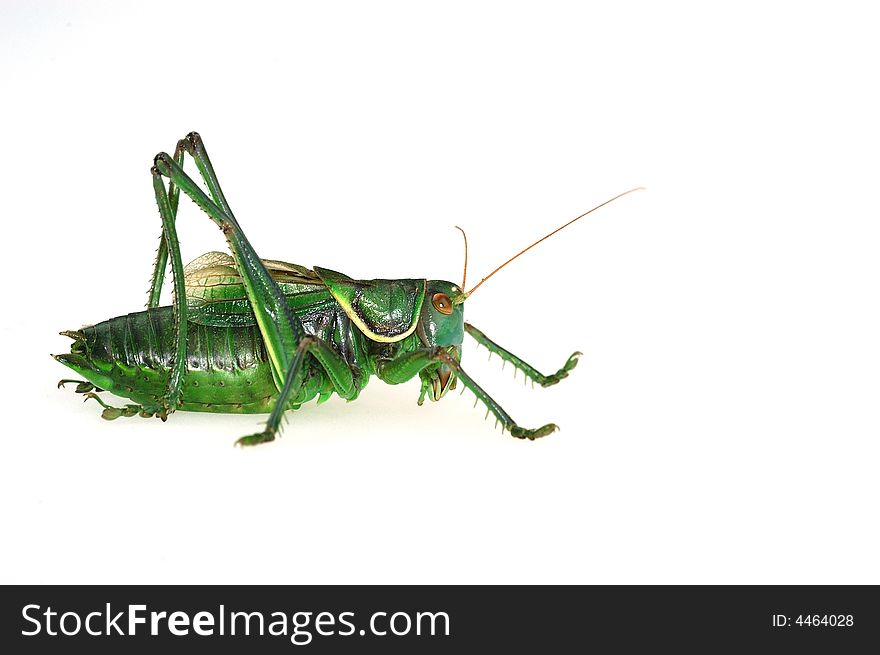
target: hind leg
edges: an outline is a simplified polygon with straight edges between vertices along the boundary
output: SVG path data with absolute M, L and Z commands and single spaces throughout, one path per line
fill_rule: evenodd
M 138 414 L 142 416 L 157 416 L 163 420 L 179 406 L 182 398 L 184 377 L 186 370 L 186 352 L 188 328 L 184 273 L 175 223 L 176 213 L 176 203 L 172 203 L 161 176 L 155 168 L 151 170 L 155 195 L 162 223 L 162 241 L 164 248 L 160 248 L 149 304 L 157 303 L 164 275 L 165 260 L 170 258 L 174 288 L 173 315 L 175 338 L 174 355 L 171 365 L 171 371 L 165 392 L 152 403 L 148 405 L 127 405 L 123 408 L 116 408 L 108 405 L 94 393 L 87 394 L 86 398 L 94 398 L 104 407 L 103 417 L 109 419 Z M 74 332 L 68 332 L 67 336 L 77 339 L 80 335 Z M 183 150 L 179 143 L 178 148 L 181 158 Z M 62 355 L 62 363 L 69 364 Z
M 274 382 L 280 394 L 264 432 L 239 442 L 244 445 L 273 439 L 278 430 L 282 413 L 301 386 L 305 369 L 303 361 L 307 354 L 321 366 L 331 379 L 336 393 L 349 400 L 357 396 L 358 390 L 351 370 L 342 358 L 325 343 L 307 335 L 299 318 L 291 309 L 286 298 L 241 229 L 224 196 L 200 136 L 193 131 L 182 142 L 184 150 L 191 155 L 209 192 L 210 197 L 186 174 L 174 158 L 162 152 L 155 156 L 153 174 L 166 234 L 172 234 L 174 227 L 169 204 L 165 205 L 160 197 L 165 192 L 160 176 L 166 177 L 206 213 L 222 229 L 258 325 L 268 356 Z M 175 274 L 175 287 L 178 300 L 183 299 L 180 315 L 185 317 L 186 307 L 183 276 Z M 169 252 L 174 253 L 169 242 Z
M 158 247 L 148 299 L 147 308 L 159 307 L 160 297 L 168 261 L 168 246 L 163 227 L 160 236 L 160 242 Z M 175 221 L 179 204 L 180 189 L 172 181 L 168 188 L 168 197 L 171 221 Z M 185 148 L 182 139 L 176 146 L 174 158 L 178 165 L 183 166 Z
M 173 284 L 173 317 L 175 333 L 175 351 L 168 384 L 164 394 L 157 401 L 156 406 L 141 406 L 139 413 L 144 416 L 157 415 L 163 420 L 178 407 L 182 399 L 184 378 L 186 371 L 186 355 L 188 324 L 184 271 L 176 229 L 176 219 L 181 188 L 173 176 L 166 187 L 159 170 L 155 164 L 151 169 L 154 192 L 162 224 L 162 237 L 157 255 L 148 301 L 148 307 L 158 306 L 167 263 L 170 258 Z M 198 135 L 192 133 L 178 142 L 173 157 L 169 159 L 181 173 L 185 153 L 189 152 L 195 159 L 215 202 L 228 209 L 220 188 L 213 180 L 213 169 L 205 169 L 205 165 L 198 156 L 201 145 Z M 128 415 L 124 409 L 121 415 Z

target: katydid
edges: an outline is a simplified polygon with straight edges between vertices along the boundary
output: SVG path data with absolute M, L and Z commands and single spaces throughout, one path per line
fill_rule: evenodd
M 373 375 L 392 385 L 420 377 L 419 405 L 427 397 L 436 402 L 459 382 L 475 394 L 511 436 L 530 440 L 550 434 L 558 427 L 551 423 L 535 429 L 523 429 L 460 367 L 464 332 L 543 387 L 558 383 L 576 366 L 580 353 L 574 353 L 557 372 L 546 376 L 463 320 L 464 301 L 502 267 L 544 239 L 522 250 L 466 292 L 467 240 L 462 285 L 440 280 L 412 279 L 357 280 L 332 270 L 261 259 L 247 239 L 224 196 L 200 136 L 193 132 L 178 142 L 174 156 L 158 153 L 151 169 L 154 191 L 163 227 L 146 310 L 60 334 L 73 338 L 70 352 L 53 357 L 84 377 L 85 381 L 63 380 L 58 384 L 77 382 L 76 391 L 102 404 L 104 419 L 138 415 L 164 419 L 176 410 L 228 413 L 270 413 L 263 431 L 238 439 L 239 446 L 270 442 L 278 435 L 283 413 L 312 400 L 322 403 L 334 393 L 348 401 L 355 400 Z M 231 253 L 209 252 L 183 267 L 175 223 L 181 191 L 194 202 L 222 229 Z M 169 258 L 174 292 L 172 306 L 158 306 Z M 194 160 L 208 194 L 182 169 L 186 154 Z M 104 391 L 134 401 L 122 407 L 110 406 L 99 394 Z M 618 195 L 543 237 L 547 237 L 625 193 Z

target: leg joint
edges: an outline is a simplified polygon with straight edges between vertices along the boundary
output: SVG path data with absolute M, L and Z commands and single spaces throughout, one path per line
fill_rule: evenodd
M 170 164 L 171 158 L 166 152 L 160 152 L 154 157 L 153 164 L 153 169 L 157 171 L 161 174 L 169 177 L 172 169 Z

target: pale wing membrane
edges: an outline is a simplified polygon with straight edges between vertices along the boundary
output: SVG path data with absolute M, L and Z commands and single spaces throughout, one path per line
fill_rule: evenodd
M 220 252 L 209 252 L 195 259 L 184 268 L 185 285 L 190 321 L 205 325 L 253 325 L 255 321 L 242 281 L 231 255 Z M 307 267 L 275 260 L 262 260 L 270 273 L 291 303 L 291 307 L 299 314 L 317 310 L 333 300 L 317 275 Z

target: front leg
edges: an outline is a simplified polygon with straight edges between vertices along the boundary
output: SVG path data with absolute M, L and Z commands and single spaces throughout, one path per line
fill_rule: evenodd
M 477 328 L 466 322 L 464 326 L 466 332 L 480 344 L 486 347 L 490 352 L 498 355 L 503 361 L 512 363 L 515 368 L 523 372 L 525 376 L 544 387 L 552 386 L 567 377 L 569 372 L 575 368 L 582 353 L 576 352 L 571 355 L 562 368 L 550 375 L 543 375 L 533 367 L 509 351 L 503 348 L 489 338 Z
M 378 368 L 377 375 L 384 381 L 390 384 L 397 384 L 407 381 L 432 364 L 442 363 L 449 367 L 455 376 L 483 402 L 487 408 L 513 437 L 532 440 L 548 435 L 559 428 L 551 423 L 536 429 L 521 428 L 504 409 L 490 396 L 461 368 L 460 363 L 444 348 L 423 348 L 401 355 L 394 359 L 381 362 Z M 423 398 L 425 393 L 424 382 L 420 402 Z

